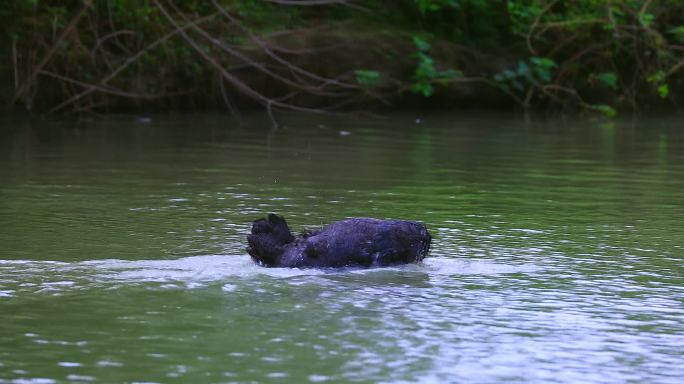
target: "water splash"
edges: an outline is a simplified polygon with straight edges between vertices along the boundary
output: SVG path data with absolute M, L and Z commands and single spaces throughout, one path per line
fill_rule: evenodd
M 314 277 L 325 276 L 340 278 L 355 276 L 364 276 L 383 275 L 388 276 L 388 282 L 400 274 L 417 274 L 435 278 L 442 276 L 463 275 L 487 275 L 532 272 L 539 268 L 533 264 L 510 265 L 484 260 L 462 260 L 444 257 L 428 258 L 422 263 L 385 268 L 367 269 L 312 269 L 266 268 L 256 265 L 248 256 L 212 255 L 186 257 L 172 260 L 125 260 L 111 259 L 70 262 L 25 260 L 0 260 L 0 298 L 13 296 L 20 292 L 53 293 L 99 286 L 120 286 L 128 284 L 156 283 L 162 288 L 199 288 L 211 283 L 224 282 L 225 292 L 235 291 L 234 282 L 262 278 L 289 279 L 297 277 L 308 278 L 303 281 L 310 283 L 317 281 Z

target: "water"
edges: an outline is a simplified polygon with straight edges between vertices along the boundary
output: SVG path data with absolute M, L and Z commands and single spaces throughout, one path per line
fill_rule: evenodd
M 151 121 L 122 117 L 82 122 L 50 122 L 3 118 L 0 123 L 0 383 L 106 382 L 375 383 L 542 383 L 680 383 L 684 374 L 684 132 L 679 118 L 611 122 L 563 120 L 526 121 L 515 116 L 426 116 L 419 125 L 409 114 L 381 120 L 288 116 L 284 130 L 272 131 L 266 119 L 255 116 L 244 127 L 219 116 L 153 116 Z M 255 266 L 243 250 L 250 222 L 269 211 L 283 214 L 297 231 L 353 215 L 421 220 L 435 237 L 430 256 L 423 264 L 384 269 L 331 271 L 268 269 Z

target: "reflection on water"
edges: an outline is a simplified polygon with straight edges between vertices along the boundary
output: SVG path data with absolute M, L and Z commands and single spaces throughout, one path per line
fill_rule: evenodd
M 292 116 L 286 129 L 273 133 L 257 119 L 246 129 L 214 116 L 156 118 L 144 126 L 123 118 L 82 125 L 2 121 L 0 134 L 0 383 L 107 382 L 597 382 L 645 382 L 678 383 L 684 375 L 684 274 L 683 241 L 684 134 L 678 121 L 617 122 L 614 126 L 569 121 L 524 122 L 514 118 L 435 116 L 417 127 L 408 116 L 379 121 L 321 120 Z M 414 219 L 426 223 L 435 238 L 430 256 L 421 264 L 379 269 L 320 270 L 270 269 L 255 266 L 244 252 L 244 239 L 252 220 L 271 210 L 283 214 L 298 232 L 349 216 Z

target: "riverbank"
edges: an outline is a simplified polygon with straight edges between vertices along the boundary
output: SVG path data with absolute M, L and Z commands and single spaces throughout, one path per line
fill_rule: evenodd
M 575 2 L 571 4 L 556 1 L 498 2 L 431 0 L 388 2 L 320 1 L 312 2 L 275 1 L 251 2 L 217 1 L 153 1 L 143 5 L 125 0 L 70 2 L 66 4 L 24 0 L 0 5 L 0 15 L 9 22 L 2 26 L 1 102 L 9 108 L 45 114 L 104 113 L 116 111 L 163 110 L 190 111 L 224 109 L 236 114 L 256 106 L 271 111 L 329 112 L 427 106 L 450 109 L 477 108 L 508 108 L 612 115 L 624 111 L 642 112 L 654 108 L 677 108 L 684 92 L 682 69 L 684 65 L 684 3 L 644 1 L 617 3 Z

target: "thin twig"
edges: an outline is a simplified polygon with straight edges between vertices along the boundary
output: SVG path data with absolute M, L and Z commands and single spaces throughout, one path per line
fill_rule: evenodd
M 220 76 L 219 82 L 219 86 L 224 103 L 229 110 L 231 114 L 232 115 L 238 117 L 239 120 L 240 118 L 240 114 L 238 110 L 233 106 L 227 93 L 224 84 L 224 80 L 223 76 Z
M 551 9 L 559 0 L 553 0 L 539 13 L 530 27 L 527 34 L 526 38 L 526 42 L 529 50 L 533 55 L 537 54 L 532 46 L 532 41 L 531 43 L 533 32 L 539 23 L 543 15 Z
M 282 5 L 295 6 L 309 6 L 332 5 L 341 5 L 369 13 L 371 12 L 369 9 L 352 3 L 350 0 L 265 0 L 268 2 Z
M 47 71 L 43 70 L 39 73 L 44 75 L 89 89 L 92 88 L 100 92 L 131 98 L 146 99 L 153 99 L 167 96 L 169 95 L 157 95 L 139 94 L 120 90 L 102 85 L 94 84 L 87 83 L 64 76 Z
M 12 38 L 12 60 L 13 64 L 14 82 L 14 86 L 15 90 L 18 89 L 19 85 L 19 74 L 17 54 L 16 39 Z
M 184 30 L 196 24 L 202 23 L 214 18 L 217 14 L 213 14 L 208 16 L 198 19 L 183 26 L 179 26 L 174 30 L 168 33 L 139 51 L 134 55 L 130 57 L 114 71 L 100 80 L 97 85 L 101 86 L 106 85 L 111 80 L 146 53 L 163 43 L 170 38 L 179 33 L 183 33 Z M 58 111 L 85 96 L 97 90 L 95 87 L 89 87 L 80 93 L 63 102 L 49 110 L 48 115 Z
M 207 54 L 171 16 L 158 0 L 153 0 L 154 3 L 165 17 L 176 29 L 186 41 L 202 58 L 219 71 L 226 80 L 240 92 L 258 102 L 268 108 L 276 107 L 304 112 L 319 113 L 330 113 L 325 110 L 321 109 L 303 107 L 281 102 L 263 95 L 250 87 L 245 83 L 230 73 L 212 57 Z
M 92 49 L 91 50 L 91 55 L 94 55 L 95 53 L 104 42 L 110 38 L 125 34 L 134 35 L 135 33 L 134 31 L 128 30 L 120 30 L 118 31 L 112 32 L 98 39 L 97 39 L 96 43 Z
M 553 28 L 564 27 L 579 24 L 583 24 L 606 23 L 605 19 L 595 18 L 591 18 L 587 19 L 576 19 L 545 23 L 538 25 L 542 29 L 536 33 L 533 37 L 537 38 L 547 31 L 549 29 Z
M 250 65 L 273 78 L 282 82 L 287 85 L 297 88 L 301 88 L 305 89 L 309 92 L 322 96 L 340 96 L 338 93 L 322 91 L 323 86 L 313 87 L 307 84 L 298 83 L 282 76 L 272 71 L 266 66 L 259 63 L 251 59 L 245 55 L 231 47 L 230 45 L 222 42 L 210 35 L 202 29 L 196 26 L 192 28 L 202 36 L 227 53 Z M 187 18 L 181 14 L 181 18 L 187 21 Z
M 319 86 L 319 89 L 331 84 L 346 88 L 359 89 L 358 85 L 339 82 L 337 79 L 326 78 L 301 68 L 284 59 L 270 50 L 264 43 L 264 42 L 229 13 L 225 8 L 218 4 L 216 0 L 212 0 L 212 2 L 219 12 L 227 18 L 250 37 L 267 55 L 294 72 L 318 81 L 322 82 L 321 86 Z
M 72 18 L 68 25 L 54 42 L 51 47 L 41 60 L 32 70 L 25 81 L 15 94 L 14 102 L 21 98 L 34 83 L 38 74 L 54 55 L 59 47 L 61 46 L 61 43 L 66 37 L 75 27 L 78 22 L 83 15 L 92 4 L 92 0 L 83 0 L 83 4 L 77 13 Z M 30 109 L 31 108 L 30 104 L 26 106 Z M 28 99 L 24 101 L 28 103 Z
M 642 6 L 639 11 L 639 15 L 640 17 L 644 15 L 646 12 L 652 1 L 653 0 L 646 0 Z

